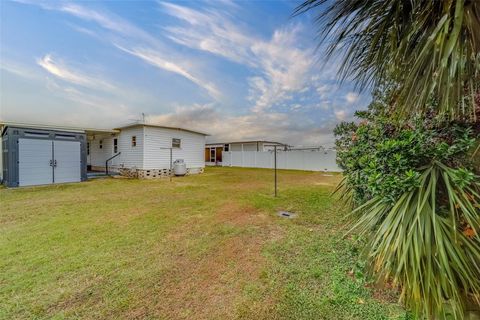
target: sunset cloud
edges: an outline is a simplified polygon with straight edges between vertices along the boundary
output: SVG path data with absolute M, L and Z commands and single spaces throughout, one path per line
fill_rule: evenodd
M 325 63 L 321 49 L 317 47 L 311 22 L 307 16 L 291 18 L 291 5 L 284 2 L 269 3 L 224 1 L 180 2 L 91 2 L 18 0 L 3 3 L 2 9 L 7 17 L 16 17 L 1 22 L 5 31 L 2 38 L 1 91 L 2 116 L 19 122 L 27 115 L 34 115 L 34 121 L 52 121 L 52 114 L 59 123 L 76 121 L 77 126 L 99 127 L 114 126 L 140 118 L 143 113 L 153 121 L 201 130 L 211 134 L 209 140 L 275 139 L 294 145 L 333 144 L 332 130 L 339 121 L 352 120 L 355 109 L 365 108 L 370 96 L 356 93 L 352 84 L 347 81 L 340 85 L 336 76 L 341 60 L 337 56 Z M 268 19 L 259 19 L 259 14 L 268 7 Z
M 77 70 L 75 70 L 68 66 L 56 60 L 50 54 L 46 54 L 43 58 L 37 59 L 37 64 L 45 70 L 56 77 L 65 81 L 78 85 L 95 89 L 112 90 L 116 87 L 104 80 L 97 77 L 84 74 Z

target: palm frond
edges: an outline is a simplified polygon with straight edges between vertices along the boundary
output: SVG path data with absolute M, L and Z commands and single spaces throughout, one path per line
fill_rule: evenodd
M 334 1 L 322 0 L 307 0 L 295 10 L 296 15 L 313 9 L 317 14 L 315 20 L 318 25 L 320 46 L 326 45 L 327 59 L 338 53 L 344 61 L 338 70 L 342 80 L 348 78 L 354 80 L 360 90 L 373 86 L 378 86 L 386 79 L 394 79 L 399 85 L 393 104 L 400 115 L 407 116 L 414 112 L 425 112 L 432 96 L 436 101 L 438 112 L 453 118 L 476 118 L 474 96 L 480 92 L 480 1 L 468 0 L 435 1 L 427 0 L 338 0 Z
M 386 202 L 380 197 L 374 198 L 358 208 L 354 212 L 359 214 L 359 218 L 353 229 L 369 237 L 367 256 L 372 262 L 374 272 L 402 288 L 401 298 L 416 315 L 426 315 L 430 317 L 444 316 L 450 311 L 456 319 L 463 319 L 465 296 L 480 297 L 480 291 L 480 186 L 477 176 L 474 181 L 463 185 L 455 182 L 457 171 L 435 161 L 422 175 L 419 187 L 402 195 L 393 205 Z M 465 229 L 474 231 L 470 234 L 465 233 Z M 450 201 L 443 204 L 444 197 Z
M 334 195 L 338 195 L 339 198 L 345 206 L 349 207 L 350 209 L 354 208 L 353 190 L 352 185 L 348 184 L 347 177 L 344 176 L 340 182 L 336 187 L 332 193 L 332 197 Z

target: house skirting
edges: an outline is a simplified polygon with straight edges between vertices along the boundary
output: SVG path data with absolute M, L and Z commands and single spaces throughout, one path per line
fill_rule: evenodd
M 153 179 L 172 176 L 173 170 L 167 169 L 151 169 L 145 170 L 147 169 L 127 168 L 119 168 L 118 171 L 120 175 L 131 178 L 146 179 Z M 205 168 L 187 168 L 187 175 L 203 173 Z

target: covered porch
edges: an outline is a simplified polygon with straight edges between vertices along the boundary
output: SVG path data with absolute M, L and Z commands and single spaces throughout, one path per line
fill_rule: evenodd
M 89 129 L 85 130 L 87 138 L 87 176 L 89 179 L 103 177 L 110 175 L 116 174 L 114 169 L 113 171 L 111 167 L 108 167 L 112 165 L 112 157 L 118 154 L 118 136 L 119 130 L 111 129 Z

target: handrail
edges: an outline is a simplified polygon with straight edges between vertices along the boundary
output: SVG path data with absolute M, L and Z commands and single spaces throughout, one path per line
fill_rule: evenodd
M 106 173 L 107 177 L 109 175 L 108 166 L 108 162 L 110 161 L 121 154 L 121 152 L 118 153 L 106 160 Z

